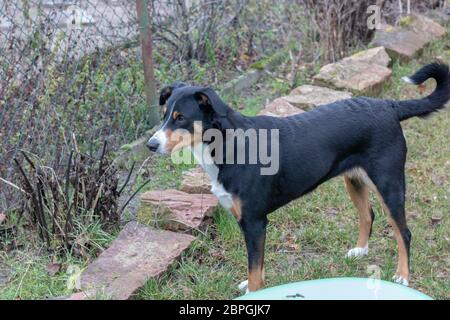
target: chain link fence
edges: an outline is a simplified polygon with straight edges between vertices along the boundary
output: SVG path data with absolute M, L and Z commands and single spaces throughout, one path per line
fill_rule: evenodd
M 143 78 L 138 50 L 139 46 L 135 1 L 121 0 L 24 0 L 20 1 L 0 0 L 0 177 L 8 181 L 13 181 L 14 167 L 12 161 L 22 149 L 46 160 L 48 164 L 57 168 L 68 149 L 78 148 L 85 152 L 96 153 L 104 140 L 116 147 L 141 135 L 146 129 L 146 105 L 142 90 Z M 11 206 L 11 193 L 4 183 L 0 185 L 0 212 Z

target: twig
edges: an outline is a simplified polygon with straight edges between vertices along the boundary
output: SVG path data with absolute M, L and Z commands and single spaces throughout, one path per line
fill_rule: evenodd
M 148 179 L 132 194 L 122 207 L 118 212 L 120 214 L 121 214 L 129 203 L 143 187 L 148 184 L 151 180 L 152 179 Z
M 43 193 L 44 191 L 41 183 L 39 181 L 37 184 L 37 189 L 39 204 L 39 208 L 42 225 L 41 227 L 44 235 L 45 235 L 45 240 L 47 244 L 47 248 L 50 248 L 50 237 L 49 232 L 47 227 L 47 223 L 45 217 L 43 201 Z
M 29 180 L 22 167 L 16 158 L 14 158 L 14 161 L 17 166 L 18 167 L 20 172 L 24 179 L 25 183 L 27 186 L 31 195 L 32 201 L 36 209 L 38 207 L 38 203 L 36 197 L 34 189 L 31 184 Z M 32 218 L 34 223 L 36 223 L 37 219 L 36 212 L 33 211 L 33 215 Z
M 102 152 L 100 157 L 99 170 L 99 177 L 101 177 L 103 173 L 102 172 L 103 162 L 106 151 L 107 145 L 107 141 L 105 140 L 103 145 Z
M 71 150 L 67 166 L 66 175 L 65 193 L 67 207 L 70 207 L 69 202 L 69 191 L 70 175 L 71 161 L 72 163 L 73 150 Z
M 1 181 L 10 186 L 14 188 L 23 193 L 28 194 L 27 192 L 18 186 L 9 181 L 6 180 L 0 177 L 0 181 Z
M 123 185 L 119 191 L 118 194 L 119 197 L 127 185 L 130 179 L 135 166 L 136 162 L 134 161 L 129 172 L 127 177 Z

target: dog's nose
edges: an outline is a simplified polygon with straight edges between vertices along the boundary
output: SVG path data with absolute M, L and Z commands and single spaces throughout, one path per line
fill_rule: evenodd
M 160 144 L 158 140 L 153 138 L 152 138 L 147 142 L 147 146 L 152 152 L 156 152 L 158 149 Z

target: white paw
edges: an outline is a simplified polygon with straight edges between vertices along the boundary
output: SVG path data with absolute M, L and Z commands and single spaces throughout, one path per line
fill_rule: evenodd
M 408 286 L 409 284 L 408 280 L 400 276 L 396 275 L 394 275 L 392 279 L 394 282 L 405 286 Z
M 242 282 L 238 285 L 238 289 L 243 292 L 245 292 L 245 294 L 249 293 L 248 284 L 248 280 L 246 280 Z
M 346 255 L 347 258 L 356 257 L 360 257 L 364 256 L 368 254 L 368 245 L 364 247 L 356 247 L 348 251 Z

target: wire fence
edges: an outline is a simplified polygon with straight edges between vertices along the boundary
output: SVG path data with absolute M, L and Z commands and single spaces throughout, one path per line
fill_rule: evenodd
M 68 148 L 80 148 L 83 152 L 95 153 L 104 140 L 116 147 L 125 141 L 129 141 L 141 135 L 146 129 L 146 103 L 142 91 L 143 82 L 138 55 L 139 45 L 135 2 L 126 0 L 24 0 L 20 1 L 0 0 L 0 177 L 10 181 L 15 171 L 12 161 L 22 149 L 41 157 L 45 156 L 49 165 L 57 167 Z M 0 211 L 10 207 L 11 195 L 4 184 L 0 184 Z

